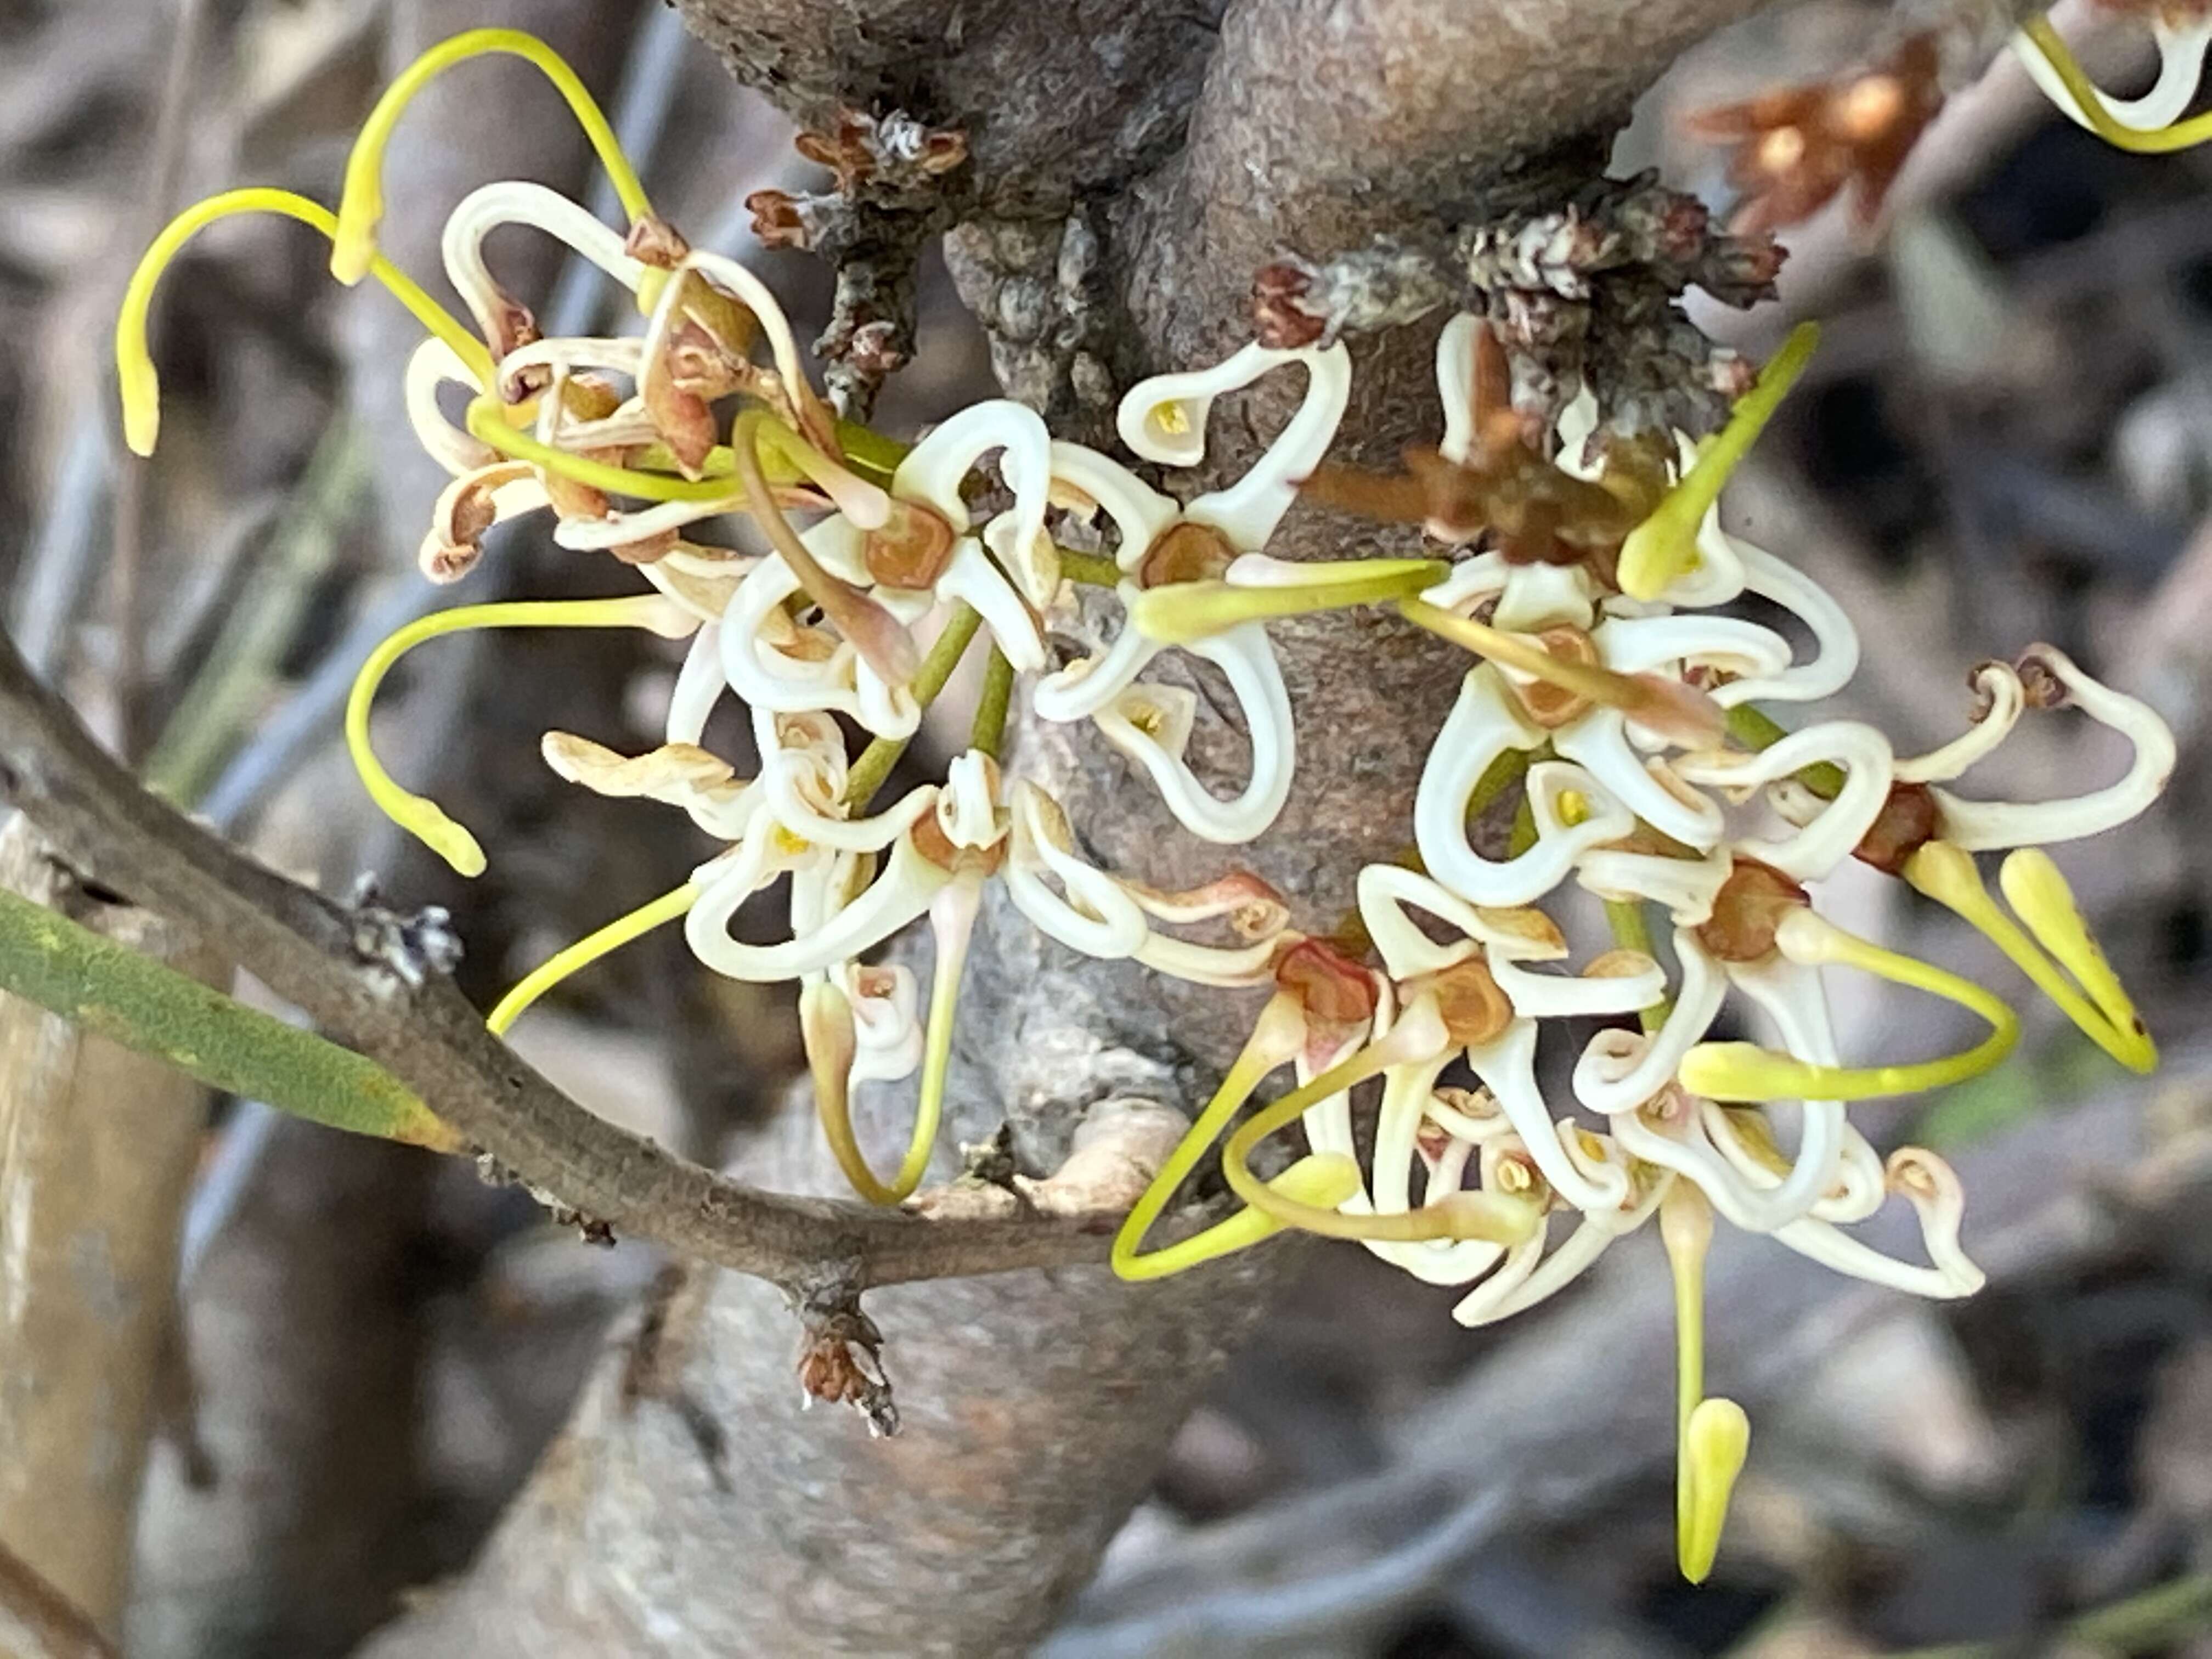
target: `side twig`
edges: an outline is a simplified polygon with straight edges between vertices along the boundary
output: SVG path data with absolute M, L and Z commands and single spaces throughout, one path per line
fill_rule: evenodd
M 773 1195 L 725 1179 L 598 1118 L 560 1092 L 484 1029 L 481 1016 L 435 965 L 341 906 L 264 867 L 147 793 L 96 744 L 71 711 L 33 678 L 11 641 L 0 640 L 0 795 L 23 811 L 82 872 L 228 946 L 238 962 L 340 1038 L 387 1069 L 467 1141 L 575 1211 L 691 1255 L 805 1292 L 1103 1260 L 1109 1217 L 1059 1222 L 1028 1218 L 940 1224 L 845 1203 Z

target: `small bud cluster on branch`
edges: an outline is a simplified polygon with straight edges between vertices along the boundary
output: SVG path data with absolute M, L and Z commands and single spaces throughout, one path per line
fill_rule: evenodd
M 832 401 L 841 414 L 865 419 L 884 380 L 908 360 L 915 340 L 915 269 L 921 246 L 951 223 L 958 193 L 946 181 L 967 160 L 967 140 L 960 131 L 929 127 L 902 111 L 878 117 L 848 109 L 828 133 L 802 133 L 794 143 L 802 156 L 833 170 L 835 185 L 827 191 L 796 195 L 777 189 L 762 189 L 747 198 L 755 232 L 766 246 L 805 249 L 829 262 L 836 271 L 832 320 L 815 343 Z
M 1631 180 L 1596 179 L 1560 205 L 1459 228 L 1436 242 L 1383 241 L 1318 264 L 1288 258 L 1260 272 L 1254 287 L 1255 329 L 1263 344 L 1285 349 L 1407 323 L 1447 306 L 1486 317 L 1509 356 L 1516 408 L 1548 428 L 1585 387 L 1595 397 L 1607 432 L 1624 440 L 1676 428 L 1700 435 L 1717 429 L 1751 375 L 1736 354 L 1709 343 L 1680 311 L 1680 295 L 1693 286 L 1739 309 L 1772 296 L 1784 252 L 1765 234 L 1739 235 L 1716 228 L 1697 199 L 1662 186 L 1649 172 Z

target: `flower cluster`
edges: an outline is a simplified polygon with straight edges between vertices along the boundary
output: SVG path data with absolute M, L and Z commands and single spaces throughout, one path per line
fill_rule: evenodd
M 481 626 L 629 627 L 690 641 L 659 746 L 635 756 L 550 732 L 544 759 L 579 787 L 678 807 L 722 847 L 676 890 L 560 953 L 516 986 L 489 1018 L 498 1030 L 566 974 L 653 926 L 679 919 L 700 961 L 734 979 L 795 982 L 823 1131 L 855 1190 L 880 1204 L 914 1194 L 934 1152 L 963 963 L 986 884 L 1068 949 L 1213 987 L 1267 992 L 1248 1044 L 1121 1228 L 1111 1256 L 1124 1278 L 1157 1278 L 1293 1229 L 1353 1240 L 1424 1281 L 1465 1287 L 1455 1317 L 1485 1324 L 1543 1302 L 1654 1217 L 1673 1265 L 1680 1328 L 1681 1558 L 1692 1578 L 1707 1571 L 1749 1430 L 1738 1407 L 1703 1389 L 1701 1282 L 1713 1214 L 1856 1277 L 1923 1296 L 1961 1297 L 1982 1281 L 1960 1243 L 1963 1194 L 1940 1158 L 1908 1146 L 1883 1158 L 1848 1121 L 1847 1103 L 1934 1087 L 1988 1070 L 2016 1041 L 2014 1013 L 1983 987 L 1859 937 L 1820 915 L 1808 890 L 1855 858 L 1905 881 L 1975 925 L 2115 1059 L 2147 1070 L 2155 1053 L 2044 848 L 2122 823 L 2156 799 L 2174 760 L 2161 722 L 2046 646 L 1978 670 L 1966 730 L 1932 754 L 1899 757 L 1874 726 L 1832 718 L 1784 730 L 1762 709 L 1826 699 L 1852 680 L 1858 646 L 1850 618 L 1802 571 L 1719 529 L 1717 496 L 1813 349 L 1801 329 L 1706 441 L 1620 428 L 1586 390 L 1556 416 L 1520 410 L 1492 323 L 1462 313 L 1437 343 L 1441 437 L 1395 478 L 1326 465 L 1352 386 L 1344 345 L 1247 346 L 1218 365 L 1142 381 L 1119 404 L 1119 439 L 1139 462 L 1182 469 L 1203 459 L 1214 401 L 1278 372 L 1303 379 L 1296 414 L 1241 478 L 1184 502 L 1006 399 L 961 410 L 908 449 L 838 416 L 814 394 L 784 313 L 743 265 L 695 249 L 659 217 L 574 75 L 528 36 L 479 30 L 434 50 L 377 106 L 336 213 L 277 191 L 237 191 L 191 210 L 162 234 L 132 285 L 118 334 L 131 441 L 151 448 L 156 403 L 144 322 L 161 266 L 201 225 L 240 209 L 286 212 L 332 236 L 340 276 L 377 276 L 427 326 L 406 380 L 421 440 L 451 474 L 422 551 L 431 580 L 465 571 L 493 523 L 548 510 L 560 545 L 611 553 L 651 591 L 588 601 L 459 607 L 401 630 L 373 655 L 356 688 L 348 733 L 370 793 L 465 875 L 485 866 L 473 836 L 386 775 L 368 746 L 368 704 L 392 661 L 425 637 Z M 1086 724 L 1130 761 L 1184 830 L 1224 848 L 1261 837 L 1297 787 L 1297 722 L 1266 625 L 1273 617 L 1385 605 L 1469 656 L 1411 805 L 1416 861 L 1358 872 L 1356 930 L 1310 936 L 1280 896 L 1246 870 L 1170 893 L 1097 867 L 1054 797 L 1001 752 L 1016 694 L 1034 720 Z M 374 252 L 380 145 L 408 96 L 445 65 L 491 50 L 538 63 L 579 111 L 631 215 L 623 235 L 536 185 L 488 185 L 453 212 L 443 253 L 477 326 L 465 328 Z M 501 223 L 534 225 L 628 287 L 646 321 L 635 337 L 549 339 L 489 271 L 482 242 Z M 2065 706 L 2124 735 L 2134 758 L 2117 782 L 2068 800 L 1989 801 L 1952 787 L 2033 713 Z M 1959 1003 L 1989 1027 L 1972 1048 L 1930 1060 L 1847 1064 L 1821 988 L 1824 968 L 1851 968 Z M 1292 563 L 1267 550 L 1299 491 L 1422 526 L 1432 556 Z M 1222 793 L 1188 763 L 1192 694 L 1142 676 L 1177 649 L 1212 663 L 1232 690 L 1250 737 L 1249 775 Z M 884 799 L 882 787 L 928 705 L 970 650 L 987 659 L 971 738 L 938 781 Z M 863 1158 L 848 1114 L 854 1084 L 920 1073 L 910 1145 L 888 1178 Z M 1220 1164 L 1240 1206 L 1227 1219 L 1148 1251 L 1147 1235 L 1224 1133 Z M 1046 629 L 1089 585 L 1111 631 L 1093 655 L 1055 663 Z M 1559 1101 L 1540 1087 L 1536 1054 L 1547 1023 L 1598 1018 Z M 1847 1231 L 1896 1197 L 1917 1215 L 1926 1261 L 1893 1258 Z M 758 770 L 745 778 L 702 740 L 725 695 L 749 710 Z M 890 936 L 926 918 L 937 954 L 927 1010 L 911 970 L 871 959 Z M 767 943 L 733 925 L 762 894 L 784 890 L 789 927 Z M 1711 1036 L 1732 994 L 1772 1029 L 1772 1046 Z M 706 521 L 747 517 L 760 551 L 693 539 Z M 1746 595 L 1796 620 L 1810 651 L 1736 607 Z M 1245 1104 L 1285 1065 L 1296 1085 L 1229 1133 Z M 1381 1081 L 1372 1137 L 1354 1133 L 1352 1091 Z M 1297 1122 L 1309 1151 L 1285 1165 L 1268 1143 Z M 1605 949 L 1571 942 L 1601 912 L 1612 924 Z M 1975 859 L 2001 850 L 1998 902 Z

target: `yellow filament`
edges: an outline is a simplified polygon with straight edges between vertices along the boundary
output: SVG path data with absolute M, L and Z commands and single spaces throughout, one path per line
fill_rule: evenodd
M 2163 128 L 2144 131 L 2128 126 L 2112 117 L 2103 94 L 2046 17 L 2039 16 L 2021 25 L 2023 33 L 2069 92 L 2094 131 L 2116 147 L 2137 153 L 2161 154 L 2191 148 L 2212 137 L 2212 112 L 2204 112 Z
M 1238 1128 L 1224 1150 L 1223 1166 L 1231 1188 L 1251 1206 L 1281 1224 L 1332 1237 L 1410 1242 L 1433 1239 L 1480 1239 L 1507 1245 L 1525 1242 L 1540 1221 L 1542 1210 L 1532 1202 L 1502 1193 L 1460 1190 L 1439 1202 L 1399 1214 L 1346 1215 L 1331 1207 L 1304 1203 L 1271 1189 L 1249 1170 L 1249 1159 L 1259 1144 L 1322 1100 L 1369 1079 L 1402 1057 L 1389 1052 L 1387 1040 L 1362 1049 L 1275 1102 Z
M 1139 1258 L 1139 1272 L 1121 1273 L 1126 1279 L 1158 1278 L 1252 1247 L 1283 1231 L 1285 1224 L 1275 1215 L 1248 1206 L 1228 1218 L 1174 1245 Z M 1324 1153 L 1304 1156 L 1267 1184 L 1267 1191 L 1292 1206 L 1320 1208 L 1328 1212 L 1362 1188 L 1361 1176 L 1356 1161 L 1341 1154 Z
M 1228 1069 L 1213 1096 L 1126 1217 L 1111 1246 L 1109 1259 L 1116 1276 L 1132 1282 L 1166 1277 L 1267 1237 L 1273 1227 L 1255 1233 L 1249 1228 L 1224 1232 L 1220 1225 L 1150 1253 L 1139 1253 L 1142 1241 L 1208 1149 L 1261 1082 L 1293 1054 L 1303 1034 L 1303 1018 L 1291 1000 L 1279 994 L 1263 1010 L 1250 1039 Z
M 561 981 L 657 927 L 687 914 L 698 897 L 698 889 L 689 882 L 621 916 L 557 952 L 524 977 L 504 995 L 487 1017 L 486 1025 L 494 1034 L 504 1034 L 521 1014 Z
M 340 282 L 353 286 L 371 269 L 376 232 L 384 211 L 381 177 L 384 153 L 400 115 L 429 82 L 451 66 L 477 57 L 499 52 L 521 58 L 540 70 L 566 100 L 605 167 L 624 210 L 633 222 L 649 216 L 653 211 L 643 187 L 599 106 L 568 63 L 547 44 L 526 32 L 507 28 L 479 28 L 457 34 L 425 52 L 388 86 L 363 125 L 348 159 L 331 269 Z
M 396 661 L 410 649 L 430 638 L 477 629 L 523 627 L 644 627 L 658 630 L 669 612 L 668 603 L 656 594 L 579 601 L 534 601 L 462 606 L 432 613 L 401 628 L 381 641 L 368 657 L 354 682 L 345 715 L 345 740 L 362 781 L 375 804 L 397 824 L 422 842 L 465 878 L 481 874 L 487 865 L 483 852 L 473 836 L 434 804 L 398 786 L 377 758 L 370 743 L 368 717 L 375 693 Z
M 184 210 L 160 232 L 142 258 L 128 283 L 116 322 L 115 348 L 126 443 L 139 456 L 153 453 L 159 428 L 159 384 L 148 345 L 148 317 L 161 276 L 188 241 L 205 227 L 227 217 L 250 213 L 270 213 L 295 219 L 331 238 L 337 232 L 337 220 L 320 204 L 294 192 L 267 187 L 247 187 L 219 193 Z M 494 367 L 487 348 L 407 275 L 379 255 L 364 265 L 424 326 L 453 349 L 482 387 L 493 385 Z
M 1793 959 L 1813 966 L 1847 965 L 1954 1002 L 1981 1016 L 1992 1027 L 1989 1036 L 1969 1050 L 1923 1062 L 1856 1068 L 1817 1065 L 1746 1042 L 1705 1042 L 1691 1048 L 1677 1072 L 1681 1085 L 1692 1094 L 1721 1102 L 1756 1102 L 1790 1097 L 1850 1101 L 1913 1093 L 1962 1082 L 1994 1068 L 2014 1047 L 2020 1029 L 2011 1008 L 1978 985 L 1941 969 L 1871 944 L 1802 910 L 1784 925 L 1799 929 L 1790 953 Z
M 531 463 L 558 477 L 612 494 L 658 501 L 731 501 L 733 505 L 743 497 L 741 489 L 730 480 L 735 462 L 727 448 L 718 447 L 708 457 L 704 468 L 707 476 L 696 481 L 619 465 L 568 453 L 516 429 L 509 422 L 509 412 L 495 397 L 473 398 L 465 412 L 465 424 L 471 434 L 507 458 Z
M 1902 873 L 1911 886 L 1953 910 L 1992 941 L 2078 1028 L 2120 1063 L 2141 1073 L 2155 1069 L 2157 1051 L 2124 988 L 2090 935 L 2061 873 L 2041 849 L 2020 849 L 2007 858 L 1999 881 L 2015 911 L 2028 921 L 2033 939 L 1990 896 L 1971 854 L 1945 841 L 1927 842 L 1907 862 Z M 2055 963 L 2037 942 L 2060 959 Z
M 1819 340 L 1818 325 L 1808 322 L 1798 325 L 1759 374 L 1753 387 L 1738 400 L 1723 429 L 1704 443 L 1693 465 L 1625 541 L 1617 569 L 1621 591 L 1635 599 L 1651 599 L 1697 564 L 1697 538 L 1705 515 L 1734 470 L 1748 452 L 1806 365 Z
M 1686 1182 L 1676 1181 L 1662 1201 L 1661 1230 L 1671 1268 L 1677 1328 L 1678 1420 L 1677 1510 L 1678 1565 L 1686 1581 L 1703 1583 L 1714 1565 L 1733 1488 L 1748 1451 L 1749 1419 L 1736 1401 L 1704 1396 L 1705 1265 L 1711 1233 L 1711 1207 L 1702 1194 Z
M 1417 625 L 1478 655 L 1592 702 L 1626 710 L 1639 720 L 1681 727 L 1698 726 L 1704 735 L 1717 737 L 1723 727 L 1724 715 L 1701 694 L 1686 686 L 1678 686 L 1670 698 L 1646 679 L 1556 656 L 1535 641 L 1442 609 L 1417 599 L 1404 599 L 1396 603 L 1401 613 Z
M 801 477 L 816 485 L 851 522 L 864 531 L 879 528 L 889 520 L 889 503 L 884 489 L 821 452 L 799 434 L 763 414 L 752 428 L 757 450 L 766 476 L 773 482 L 794 481 Z
M 1131 609 L 1131 620 L 1145 637 L 1167 644 L 1186 644 L 1218 634 L 1248 621 L 1307 614 L 1409 598 L 1437 583 L 1449 568 L 1441 561 L 1408 559 L 1378 559 L 1316 562 L 1310 579 L 1292 584 L 1237 584 L 1218 579 L 1173 583 L 1142 592 Z

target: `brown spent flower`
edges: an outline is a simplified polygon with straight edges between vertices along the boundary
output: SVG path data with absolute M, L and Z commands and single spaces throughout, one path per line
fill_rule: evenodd
M 894 588 L 921 591 L 932 588 L 951 562 L 956 538 L 951 526 L 939 514 L 925 505 L 892 498 L 890 517 L 884 526 L 866 534 L 862 556 L 864 565 L 875 582 Z
M 889 1379 L 881 1362 L 882 1334 L 873 1321 L 855 1304 L 807 1317 L 797 1372 L 805 1406 L 817 1400 L 851 1406 L 866 1419 L 872 1436 L 896 1435 L 900 1421 Z
M 1856 217 L 1870 223 L 1911 147 L 1943 103 L 1936 38 L 1931 31 L 1908 36 L 1890 56 L 1871 68 L 1770 92 L 1748 100 L 1696 112 L 1687 120 L 1692 133 L 1735 143 L 1728 173 L 1741 196 L 1729 228 L 1741 235 L 1770 230 L 1803 221 L 1851 185 L 1856 186 Z
M 1147 589 L 1179 583 L 1220 578 L 1236 556 L 1235 550 L 1220 531 L 1209 526 L 1180 520 L 1165 530 L 1146 551 L 1138 568 L 1138 586 Z
M 1607 468 L 1598 482 L 1579 478 L 1559 467 L 1540 452 L 1538 430 L 1513 404 L 1507 357 L 1493 328 L 1478 330 L 1471 399 L 1474 434 L 1465 463 L 1454 463 L 1431 447 L 1411 447 L 1403 453 L 1404 474 L 1384 476 L 1330 465 L 1317 468 L 1301 488 L 1323 503 L 1388 522 L 1419 523 L 1440 541 L 1462 544 L 1486 532 L 1510 563 L 1585 564 L 1609 585 L 1620 546 L 1664 492 L 1664 474 L 1648 447 L 1620 443 L 1606 451 Z
M 1311 275 L 1291 264 L 1279 263 L 1263 268 L 1253 279 L 1252 311 L 1255 336 L 1260 344 L 1268 349 L 1297 349 L 1314 344 L 1323 337 L 1328 325 L 1325 319 L 1302 307 L 1297 302 L 1312 289 Z
M 1875 821 L 1853 852 L 1856 858 L 1887 874 L 1899 875 L 1914 852 L 1942 832 L 1941 811 L 1932 790 L 1922 783 L 1895 783 Z
M 1299 1003 L 1310 1026 L 1341 1035 L 1373 1020 L 1378 997 L 1370 972 L 1320 939 L 1304 939 L 1285 949 L 1275 963 L 1274 975 L 1279 988 Z
M 660 269 L 673 270 L 691 251 L 687 239 L 669 222 L 649 215 L 634 221 L 624 238 L 624 252 L 642 263 Z
M 1425 988 L 1437 998 L 1439 1011 L 1454 1048 L 1477 1046 L 1492 1042 L 1505 1030 L 1515 1016 L 1512 1003 L 1490 971 L 1483 957 L 1480 953 L 1428 977 Z
M 744 204 L 752 216 L 751 230 L 763 246 L 771 248 L 805 249 L 808 244 L 808 234 L 798 198 L 780 189 L 766 188 L 748 194 Z
M 805 159 L 833 170 L 840 192 L 849 194 L 864 184 L 878 180 L 894 189 L 909 189 L 955 169 L 967 160 L 967 137 L 958 129 L 931 128 L 901 111 L 879 117 L 848 107 L 840 111 L 833 127 L 827 133 L 803 132 L 794 139 L 794 147 Z
M 1730 874 L 1716 896 L 1711 917 L 1696 929 L 1696 937 L 1705 948 L 1723 962 L 1750 963 L 1764 959 L 1773 952 L 1777 930 L 1786 914 L 1809 902 L 1805 889 L 1794 879 L 1761 862 L 1738 856 Z

